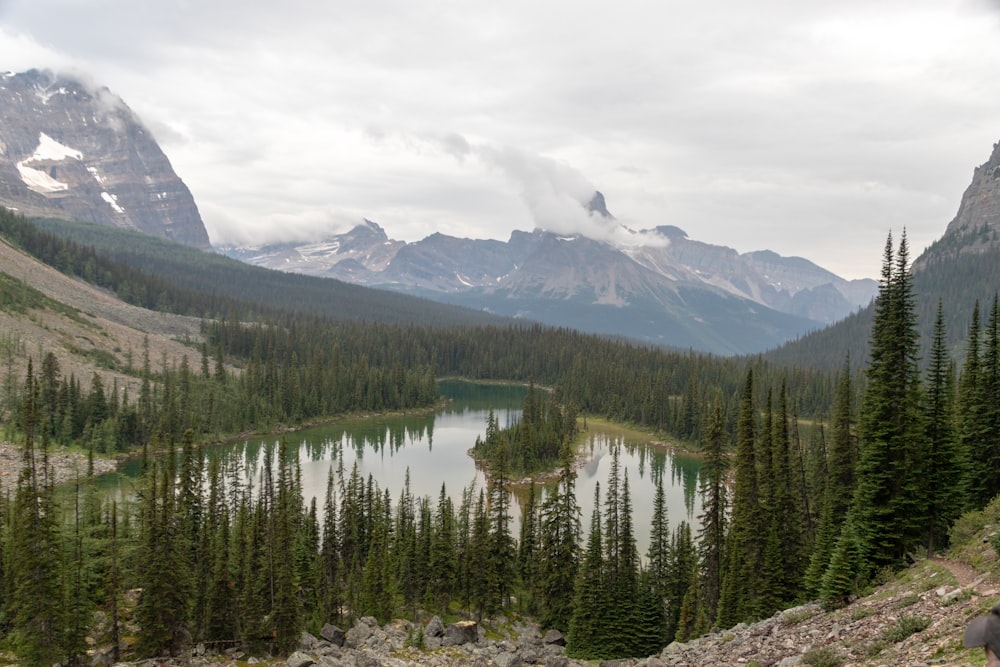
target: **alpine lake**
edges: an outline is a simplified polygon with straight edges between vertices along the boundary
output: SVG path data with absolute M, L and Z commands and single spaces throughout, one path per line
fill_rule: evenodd
M 276 455 L 281 439 L 298 454 L 304 500 L 307 506 L 315 496 L 320 522 L 329 472 L 342 466 L 345 476 L 356 466 L 363 480 L 371 476 L 381 490 L 388 490 L 395 504 L 408 478 L 413 497 L 429 496 L 434 506 L 443 486 L 457 509 L 464 489 L 473 484 L 477 492 L 486 485 L 486 477 L 469 453 L 477 438 L 485 436 L 488 413 L 492 409 L 501 427 L 518 420 L 527 386 L 442 379 L 437 390 L 446 403 L 434 411 L 347 418 L 278 435 L 254 436 L 244 440 L 205 447 L 205 455 L 238 458 L 246 475 L 258 486 L 267 447 Z M 614 449 L 618 447 L 621 478 L 627 476 L 633 508 L 633 522 L 640 556 L 646 554 L 657 480 L 662 476 L 671 531 L 683 520 L 697 530 L 701 508 L 699 492 L 700 458 L 679 452 L 645 434 L 603 421 L 581 419 L 582 440 L 579 446 L 575 494 L 581 510 L 581 526 L 585 537 L 592 514 L 596 484 L 601 484 L 601 508 Z M 100 476 L 96 482 L 103 492 L 123 499 L 134 495 L 141 470 L 141 461 L 130 458 L 119 465 L 117 472 Z M 514 483 L 511 496 L 512 536 L 518 535 L 522 507 L 528 496 L 528 483 Z M 556 486 L 558 470 L 535 483 L 538 503 Z

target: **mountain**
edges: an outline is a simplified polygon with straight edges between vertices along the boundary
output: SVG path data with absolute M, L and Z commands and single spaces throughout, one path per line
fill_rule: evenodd
M 446 326 L 508 325 L 512 322 L 491 314 L 389 291 L 369 288 L 339 281 L 271 270 L 243 263 L 215 253 L 129 230 L 54 219 L 25 220 L 0 209 L 0 234 L 59 270 L 75 274 L 123 296 L 128 301 L 155 310 L 206 317 L 235 312 L 246 318 L 285 318 L 290 314 L 305 314 L 335 321 Z M 74 243 L 77 252 L 61 249 L 58 240 Z
M 49 216 L 135 230 L 205 249 L 210 248 L 209 238 L 190 191 L 178 177 L 153 137 L 123 101 L 106 88 L 95 89 L 75 79 L 46 71 L 32 70 L 18 74 L 0 74 L 0 204 L 29 216 Z
M 972 181 L 963 194 L 956 215 L 947 225 L 942 237 L 926 248 L 911 264 L 916 311 L 921 337 L 921 359 L 928 360 L 934 323 L 940 303 L 946 330 L 946 339 L 952 358 L 960 362 L 964 358 L 966 341 L 974 307 L 979 304 L 981 319 L 984 327 L 1000 286 L 1000 143 L 996 143 L 987 161 L 974 169 Z M 841 368 L 848 353 L 855 367 L 859 367 L 867 360 L 869 334 L 872 322 L 872 308 L 868 307 L 823 330 L 813 333 L 773 351 L 767 356 L 775 362 L 831 369 Z M 894 242 L 898 243 L 903 230 L 895 230 Z
M 636 232 L 621 226 L 608 209 L 604 195 L 597 191 L 584 207 L 593 216 L 598 216 L 611 229 L 617 228 L 625 242 L 616 244 L 576 234 L 557 234 L 539 229 L 530 232 L 514 231 L 507 241 L 458 238 L 437 233 L 412 243 L 391 240 L 382 227 L 368 220 L 346 233 L 317 242 L 276 244 L 252 248 L 220 247 L 222 253 L 242 261 L 281 270 L 335 278 L 354 283 L 391 289 L 463 306 L 592 332 L 633 338 L 662 344 L 723 354 L 751 353 L 767 349 L 841 318 L 868 304 L 878 289 L 874 280 L 847 281 L 804 259 L 783 257 L 769 251 L 740 254 L 733 249 L 690 240 L 684 231 L 670 225 Z

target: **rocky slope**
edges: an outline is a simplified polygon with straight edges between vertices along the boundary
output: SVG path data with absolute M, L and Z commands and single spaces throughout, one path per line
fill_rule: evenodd
M 983 664 L 981 649 L 965 649 L 960 641 L 967 622 L 989 610 L 999 593 L 991 570 L 997 557 L 991 546 L 978 547 L 984 573 L 961 561 L 937 559 L 923 561 L 846 607 L 826 612 L 815 602 L 783 611 L 766 620 L 710 634 L 690 642 L 670 644 L 654 657 L 600 662 L 605 667 L 704 667 L 708 666 L 759 667 L 791 667 L 808 664 L 817 667 L 877 667 L 893 665 L 928 667 L 935 665 L 968 666 Z M 223 664 L 265 663 L 290 667 L 404 666 L 451 667 L 470 665 L 485 667 L 520 667 L 525 664 L 552 667 L 582 667 L 599 663 L 573 660 L 565 657 L 565 638 L 556 631 L 543 631 L 533 623 L 500 618 L 483 627 L 470 620 L 446 625 L 437 616 L 422 624 L 399 620 L 381 626 L 372 618 L 363 618 L 346 631 L 327 623 L 317 636 L 303 632 L 298 650 L 286 659 L 250 658 L 241 649 L 198 645 L 174 659 L 157 658 L 137 665 L 187 665 L 207 667 Z M 107 654 L 99 646 L 92 653 L 100 665 Z
M 179 178 L 153 137 L 122 100 L 105 88 L 95 90 L 75 79 L 32 69 L 25 73 L 0 75 L 0 204 L 28 215 L 55 217 L 133 229 L 205 249 L 210 247 L 209 239 L 191 192 Z
M 11 375 L 18 382 L 23 381 L 28 357 L 32 357 L 36 364 L 48 352 L 55 354 L 64 377 L 75 376 L 87 389 L 94 374 L 101 374 L 104 387 L 109 388 L 115 385 L 135 396 L 139 390 L 143 350 L 148 343 L 152 363 L 179 364 L 185 355 L 195 361 L 200 353 L 195 346 L 201 342 L 200 321 L 195 318 L 150 311 L 124 303 L 114 296 L 93 286 L 65 275 L 12 247 L 0 238 L 0 279 L 15 281 L 9 285 L 23 285 L 44 295 L 49 301 L 24 310 L 0 309 L 0 386 L 5 386 Z

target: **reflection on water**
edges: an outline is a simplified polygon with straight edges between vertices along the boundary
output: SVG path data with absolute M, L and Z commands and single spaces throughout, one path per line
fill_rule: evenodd
M 408 470 L 412 495 L 437 498 L 443 483 L 458 507 L 462 490 L 470 485 L 485 486 L 485 479 L 468 454 L 477 437 L 484 436 L 487 414 L 492 407 L 501 425 L 517 420 L 527 388 L 521 386 L 442 381 L 438 391 L 450 401 L 435 413 L 355 418 L 284 434 L 290 452 L 298 457 L 305 503 L 315 497 L 321 513 L 329 470 L 343 470 L 348 476 L 355 465 L 363 480 L 371 476 L 383 490 L 387 488 L 395 501 L 399 498 Z M 645 554 L 657 480 L 663 478 L 671 527 L 684 520 L 696 526 L 701 504 L 697 493 L 700 461 L 693 457 L 670 453 L 665 447 L 651 442 L 649 438 L 615 426 L 591 421 L 588 425 L 582 450 L 588 459 L 579 469 L 575 488 L 585 532 L 591 515 L 595 485 L 599 482 L 604 490 L 611 461 L 611 447 L 619 446 L 621 475 L 628 476 L 640 553 Z M 206 449 L 206 456 L 218 457 L 224 469 L 241 471 L 257 488 L 263 462 L 276 458 L 280 436 L 267 436 Z M 100 484 L 110 493 L 130 494 L 140 470 L 139 462 L 133 461 L 121 466 L 119 474 L 102 477 Z M 526 491 L 514 493 L 512 533 L 517 536 L 521 505 L 527 499 Z M 543 483 L 539 501 L 556 486 L 555 480 Z

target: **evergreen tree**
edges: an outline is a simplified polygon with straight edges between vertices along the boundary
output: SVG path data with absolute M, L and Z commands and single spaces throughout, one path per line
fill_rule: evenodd
M 168 465 L 148 467 L 141 500 L 142 521 L 140 534 L 141 550 L 139 580 L 142 590 L 136 612 L 139 629 L 137 640 L 137 652 L 143 656 L 174 655 L 180 650 L 189 634 L 187 629 L 189 592 L 185 585 L 176 585 L 186 580 L 184 543 L 175 505 L 175 481 Z
M 933 556 L 938 545 L 945 543 L 948 529 L 966 504 L 963 495 L 964 463 L 959 453 L 954 434 L 954 389 L 952 365 L 948 355 L 942 305 L 939 301 L 930 356 L 924 412 L 926 416 L 926 486 L 927 492 L 926 543 L 928 556 Z
M 647 566 L 643 573 L 644 585 L 655 598 L 659 608 L 660 624 L 658 634 L 661 646 L 669 643 L 666 612 L 670 601 L 671 549 L 671 536 L 663 480 L 662 470 L 656 477 L 656 489 L 653 506 L 653 515 L 651 520 L 650 539 L 647 555 Z M 648 599 L 643 605 L 649 605 Z M 647 608 L 645 614 L 651 613 Z
M 703 435 L 702 449 L 704 456 L 701 472 L 701 485 L 702 509 L 699 547 L 702 566 L 703 607 L 708 618 L 714 620 L 719 598 L 722 578 L 722 566 L 726 533 L 727 495 L 726 476 L 728 464 L 725 452 L 725 423 L 721 405 L 716 401 L 708 426 Z M 662 491 L 662 485 L 657 494 Z
M 338 530 L 336 497 L 333 467 L 331 466 L 328 472 L 324 504 L 323 528 L 321 537 L 320 558 L 322 575 L 321 580 L 320 608 L 322 616 L 327 622 L 340 618 L 341 612 L 340 577 L 342 573 L 339 535 Z
M 455 573 L 457 569 L 454 509 L 451 499 L 442 483 L 434 519 L 428 575 L 428 594 L 433 603 L 433 608 L 445 611 L 454 593 Z
M 921 419 L 918 356 L 918 338 L 911 281 L 907 266 L 908 254 L 905 234 L 894 257 L 891 234 L 886 245 L 879 296 L 876 300 L 869 364 L 866 370 L 868 381 L 863 399 L 860 453 L 852 511 L 861 551 L 861 565 L 870 571 L 901 564 L 905 553 L 922 542 L 926 525 L 926 460 L 923 454 L 925 428 Z
M 620 657 L 611 644 L 615 639 L 607 623 L 617 611 L 614 606 L 606 559 L 607 548 L 602 536 L 600 505 L 600 483 L 595 486 L 595 493 L 590 530 L 574 589 L 573 611 L 567 635 L 566 653 L 569 657 L 587 660 L 594 660 Z
M 286 440 L 281 438 L 277 457 L 278 475 L 276 492 L 268 527 L 269 543 L 267 547 L 270 557 L 272 589 L 270 617 L 276 652 L 287 655 L 296 648 L 302 628 L 300 608 L 296 593 L 293 565 L 294 561 L 293 544 L 302 504 L 301 494 L 297 492 L 292 475 L 290 456 Z
M 20 421 L 24 438 L 23 461 L 12 506 L 8 567 L 13 585 L 8 606 L 11 616 L 12 644 L 16 648 L 19 660 L 28 665 L 41 667 L 62 661 L 68 657 L 66 630 L 70 620 L 66 613 L 62 546 L 60 541 L 56 506 L 44 438 L 37 452 L 35 438 L 42 430 L 43 422 L 40 410 L 41 391 L 33 376 L 32 361 L 29 357 L 24 386 Z
M 682 521 L 676 528 L 673 535 L 671 547 L 671 556 L 670 579 L 668 591 L 669 604 L 667 610 L 667 633 L 668 640 L 681 640 L 677 635 L 678 630 L 681 626 L 681 609 L 683 605 L 683 601 L 688 595 L 688 590 L 693 581 L 697 582 L 696 574 L 697 568 L 697 551 L 693 541 L 691 527 L 686 521 Z M 689 619 L 684 619 L 684 626 L 689 628 Z
M 538 509 L 536 505 L 536 491 L 535 484 L 531 482 L 528 492 L 528 497 L 522 511 L 522 518 L 518 543 L 517 568 L 524 600 L 523 608 L 530 614 L 535 614 L 537 610 L 538 564 Z
M 575 485 L 576 475 L 572 462 L 572 454 L 565 448 L 563 458 L 563 465 L 556 491 L 545 499 L 541 512 L 540 578 L 542 615 L 541 622 L 543 626 L 567 631 L 573 611 L 573 593 L 577 574 L 580 537 L 580 509 L 575 497 Z
M 846 357 L 840 376 L 833 409 L 832 432 L 828 462 L 828 482 L 825 487 L 816 538 L 804 582 L 805 592 L 812 594 L 818 593 L 851 501 L 855 484 L 855 471 L 857 459 L 857 447 L 852 431 L 852 398 L 850 360 Z
M 763 558 L 760 536 L 768 534 L 762 519 L 757 472 L 755 410 L 753 399 L 753 370 L 748 372 L 740 406 L 736 438 L 736 464 L 731 521 L 726 543 L 717 621 L 721 627 L 730 627 L 738 622 L 751 620 L 760 617 L 760 576 Z
M 995 491 L 989 477 L 996 471 L 989 470 L 983 443 L 988 441 L 987 409 L 983 382 L 979 379 L 982 375 L 980 311 L 978 300 L 974 306 L 966 345 L 965 360 L 960 379 L 957 413 L 959 453 L 966 465 L 964 485 L 967 502 L 967 509 L 983 507 L 991 500 Z

